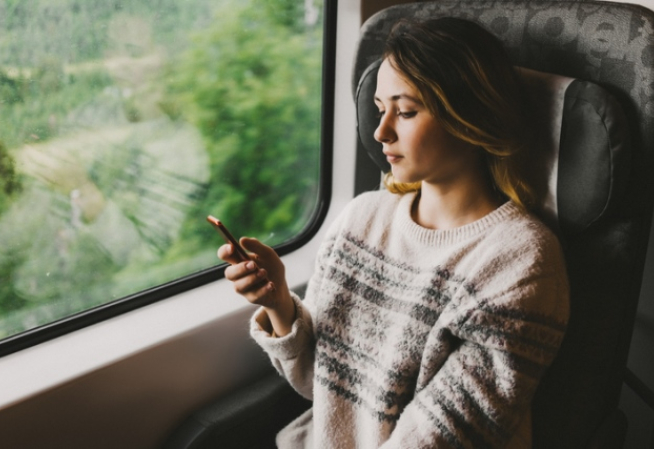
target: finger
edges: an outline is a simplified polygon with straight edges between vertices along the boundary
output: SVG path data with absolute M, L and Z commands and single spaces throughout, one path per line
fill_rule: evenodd
M 231 265 L 225 269 L 225 277 L 231 281 L 235 281 L 252 274 L 256 273 L 259 268 L 253 261 L 248 261 Z
M 262 286 L 271 282 L 267 279 L 265 270 L 257 270 L 252 272 L 233 281 L 234 290 L 240 294 L 251 300 L 251 294 L 256 292 L 261 289 Z
M 218 258 L 224 261 L 233 265 L 242 262 L 242 260 L 235 251 L 232 244 L 227 243 L 218 248 L 217 254 Z
M 270 300 L 270 293 L 275 290 L 274 284 L 269 281 L 265 281 L 257 286 L 253 286 L 252 290 L 243 295 L 250 302 L 254 304 L 261 305 L 265 306 Z

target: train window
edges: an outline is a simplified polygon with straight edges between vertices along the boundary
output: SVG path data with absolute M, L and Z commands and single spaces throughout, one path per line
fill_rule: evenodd
M 308 230 L 321 206 L 321 128 L 323 73 L 324 0 L 165 0 L 153 1 L 7 0 L 0 5 L 0 234 L 0 339 L 7 339 L 119 303 L 163 296 L 166 285 L 177 291 L 185 280 L 215 279 L 217 234 L 203 219 L 209 214 L 219 217 L 238 234 L 258 237 L 270 245 L 288 245 Z

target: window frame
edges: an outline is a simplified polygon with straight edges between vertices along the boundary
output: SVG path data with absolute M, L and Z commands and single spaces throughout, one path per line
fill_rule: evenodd
M 155 287 L 115 300 L 88 309 L 0 340 L 0 358 L 5 356 L 121 315 L 197 288 L 224 278 L 225 263 L 214 266 Z M 303 231 L 293 238 L 274 247 L 280 256 L 287 255 L 306 245 L 319 231 L 327 215 L 329 209 L 332 192 L 332 178 L 336 60 L 337 0 L 324 0 L 323 9 L 323 51 L 322 56 L 320 158 L 318 199 L 314 214 Z

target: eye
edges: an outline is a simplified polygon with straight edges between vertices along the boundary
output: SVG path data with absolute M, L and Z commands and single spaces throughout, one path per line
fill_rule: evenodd
M 410 111 L 406 112 L 398 111 L 398 115 L 403 118 L 411 118 L 417 115 L 417 111 Z

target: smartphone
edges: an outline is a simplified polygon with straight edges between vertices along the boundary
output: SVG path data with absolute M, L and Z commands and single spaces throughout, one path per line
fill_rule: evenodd
M 207 217 L 207 221 L 213 225 L 213 226 L 223 238 L 227 243 L 231 243 L 236 253 L 237 257 L 241 259 L 241 261 L 251 260 L 250 256 L 247 253 L 244 249 L 233 236 L 221 221 L 214 217 L 210 215 Z

